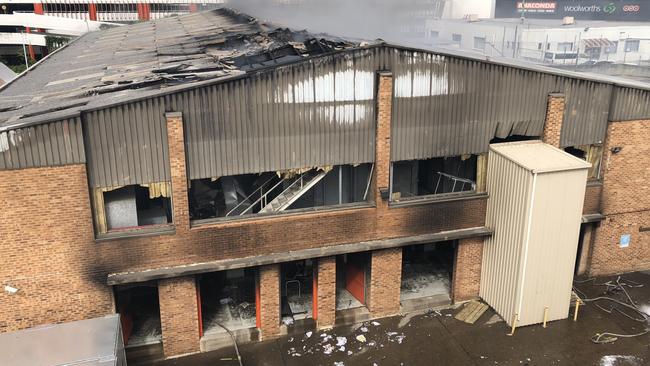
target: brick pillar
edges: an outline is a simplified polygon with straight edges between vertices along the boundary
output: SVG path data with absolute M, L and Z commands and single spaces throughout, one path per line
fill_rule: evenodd
M 146 21 L 150 20 L 150 7 L 149 3 L 139 3 L 135 6 L 137 7 L 138 15 L 138 20 L 142 21 Z
M 565 98 L 564 94 L 556 93 L 551 93 L 548 98 L 546 116 L 543 134 L 543 141 L 546 143 L 558 148 L 560 147 L 560 139 L 565 107 Z
M 166 113 L 170 166 L 172 190 L 173 222 L 175 226 L 177 234 L 188 231 L 190 226 L 189 221 L 189 210 L 187 180 L 185 150 L 183 126 L 182 114 L 179 112 Z
M 97 8 L 95 3 L 89 3 L 88 6 L 88 12 L 89 20 L 93 21 L 97 21 L 98 20 L 97 13 Z
M 27 45 L 28 55 L 30 61 L 34 62 L 36 59 L 34 46 L 31 43 Z M 25 30 L 26 33 L 31 33 L 31 29 L 30 27 L 26 27 Z
M 280 332 L 280 265 L 276 264 L 261 266 L 259 271 L 260 295 L 260 302 L 259 306 L 261 339 L 265 340 L 279 336 Z
M 459 239 L 454 262 L 454 267 L 452 281 L 452 298 L 454 302 L 459 302 L 479 298 L 483 244 L 484 241 L 482 237 L 478 238 Z
M 389 188 L 390 172 L 390 148 L 391 128 L 393 81 L 391 72 L 379 72 L 378 82 L 377 103 L 376 149 L 374 186 L 376 206 L 380 209 L 388 207 L 388 201 L 381 198 L 379 188 Z
M 402 247 L 372 251 L 371 257 L 371 267 L 369 292 L 367 304 L 370 312 L 373 317 L 382 317 L 395 315 L 399 313 L 400 307 L 400 294 L 401 280 L 402 258 Z
M 336 300 L 336 257 L 326 257 L 318 259 L 317 266 L 317 288 L 316 295 L 317 327 L 320 329 L 333 327 L 335 322 Z
M 192 353 L 200 352 L 198 308 L 197 301 L 196 282 L 194 277 L 181 277 L 179 278 L 166 279 L 158 281 L 158 286 L 162 335 L 164 355 L 167 358 Z
M 582 246 L 579 252 L 578 251 L 579 259 L 577 273 L 577 275 L 582 275 L 586 274 L 589 267 L 590 258 L 591 254 L 591 247 L 594 230 L 594 224 L 583 224 L 582 233 Z

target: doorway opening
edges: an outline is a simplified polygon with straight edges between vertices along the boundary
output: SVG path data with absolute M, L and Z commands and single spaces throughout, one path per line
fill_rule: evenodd
M 150 345 L 162 342 L 159 300 L 157 283 L 152 282 L 133 285 L 125 285 L 115 287 L 116 310 L 120 314 L 124 343 L 128 347 L 134 347 Z
M 337 283 L 336 288 L 336 310 L 342 310 L 358 308 L 366 306 L 367 292 L 367 287 L 369 282 L 370 264 L 370 252 L 364 252 L 358 253 L 345 254 L 337 257 L 336 270 Z
M 428 303 L 443 305 L 451 302 L 451 287 L 456 243 L 452 241 L 407 246 L 403 248 L 402 261 L 402 273 L 400 297 L 401 302 L 413 300 L 424 300 Z
M 281 266 L 281 310 L 282 322 L 287 325 L 292 325 L 294 321 L 301 320 L 313 317 L 313 301 L 314 277 L 313 273 L 314 269 L 314 262 L 310 259 L 283 263 Z

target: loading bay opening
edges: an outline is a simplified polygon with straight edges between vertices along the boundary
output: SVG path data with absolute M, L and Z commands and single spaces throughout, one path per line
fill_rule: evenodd
M 200 309 L 203 335 L 226 334 L 224 327 L 231 331 L 256 327 L 256 286 L 257 268 L 246 268 L 203 274 L 198 279 L 198 283 L 200 302 Z
M 160 343 L 162 338 L 159 301 L 157 284 L 153 282 L 140 284 L 136 286 L 119 286 L 115 287 L 116 310 L 120 315 L 124 342 L 127 347 L 137 347 Z
M 402 275 L 400 293 L 400 300 L 402 307 L 408 309 L 413 308 L 449 305 L 451 301 L 452 274 L 457 243 L 453 241 L 440 242 L 403 247 L 402 262 Z
M 359 308 L 366 306 L 367 290 L 370 270 L 370 253 L 366 252 L 361 253 L 345 254 L 337 257 L 336 270 L 337 277 L 336 292 L 336 310 L 343 310 Z
M 313 260 L 304 260 L 285 263 L 281 264 L 281 281 L 280 285 L 281 297 L 281 312 L 282 322 L 287 325 L 292 325 L 295 321 L 299 321 L 313 317 L 314 267 Z

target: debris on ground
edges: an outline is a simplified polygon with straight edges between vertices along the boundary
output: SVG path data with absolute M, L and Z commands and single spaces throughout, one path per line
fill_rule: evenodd
M 645 286 L 634 281 L 624 279 L 619 275 L 616 280 L 612 280 L 602 283 L 597 283 L 595 278 L 579 281 L 574 281 L 575 284 L 586 284 L 591 282 L 593 286 L 606 286 L 600 296 L 588 298 L 585 293 L 581 291 L 574 286 L 573 290 L 579 297 L 577 301 L 587 304 L 591 303 L 599 309 L 609 314 L 611 314 L 615 312 L 637 322 L 647 323 L 650 319 L 650 314 L 646 313 L 630 296 L 626 288 L 637 288 Z M 594 335 L 590 340 L 594 343 L 601 344 L 612 343 L 616 341 L 620 338 L 632 338 L 642 336 L 650 333 L 650 329 L 633 334 L 621 334 L 608 332 L 598 333 Z
M 457 314 L 456 314 L 455 318 L 461 321 L 465 322 L 469 324 L 474 324 L 483 314 L 488 309 L 487 305 L 479 301 L 472 301 L 465 304 L 464 308 Z
M 360 342 L 365 343 L 366 341 L 366 337 L 363 335 L 359 335 L 355 338 Z
M 643 360 L 635 356 L 627 355 L 605 355 L 600 360 L 599 366 L 612 366 L 624 364 L 631 365 L 639 365 L 639 366 L 643 364 Z

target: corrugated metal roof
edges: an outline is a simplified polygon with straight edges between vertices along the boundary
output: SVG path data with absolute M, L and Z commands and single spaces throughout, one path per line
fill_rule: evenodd
M 561 150 L 540 141 L 522 141 L 520 142 L 504 143 L 494 144 L 490 145 L 490 151 L 501 155 L 514 162 L 524 168 L 535 173 L 541 173 L 568 170 L 589 168 L 590 164 Z
M 83 110 L 91 110 L 114 103 L 130 101 L 155 93 L 165 92 L 168 88 L 179 85 L 191 85 L 207 80 L 215 80 L 257 69 L 285 64 L 316 55 L 358 46 L 357 43 L 326 35 L 313 35 L 304 31 L 298 32 L 261 23 L 251 17 L 226 9 L 217 10 L 155 20 L 86 34 L 0 89 L 0 130 L 28 123 L 51 120 L 51 114 L 64 110 L 68 115 Z
M 13 130 L 0 133 L 0 170 L 19 169 L 73 164 L 85 162 L 84 143 L 81 122 L 79 118 L 72 118 L 56 122 Z
M 59 51 L 53 54 L 0 90 L 0 131 L 79 116 L 81 111 L 89 111 L 222 82 L 258 70 L 300 61 L 318 54 L 344 52 L 361 48 L 384 47 L 432 53 L 437 55 L 536 72 L 543 78 L 547 75 L 562 76 L 577 80 L 584 80 L 641 90 L 641 96 L 647 95 L 650 85 L 620 78 L 565 71 L 525 62 L 482 56 L 472 53 L 441 49 L 424 50 L 380 43 L 361 47 L 361 43 L 324 35 L 315 35 L 305 32 L 295 32 L 260 23 L 250 17 L 224 9 L 162 19 L 86 34 Z

